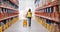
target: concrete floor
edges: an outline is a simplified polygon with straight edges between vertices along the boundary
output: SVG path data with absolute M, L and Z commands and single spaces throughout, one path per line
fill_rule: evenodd
M 4 31 L 5 32 L 49 32 L 49 31 L 36 21 L 33 19 L 32 18 L 31 25 L 33 26 L 30 27 L 26 26 L 28 27 L 23 27 L 23 23 L 22 25 L 23 19 L 22 19 L 18 21 L 14 24 Z

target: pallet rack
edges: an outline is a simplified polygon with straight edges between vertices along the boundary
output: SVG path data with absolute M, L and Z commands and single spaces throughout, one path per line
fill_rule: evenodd
M 19 6 L 17 5 L 19 5 L 18 0 L 0 0 L 0 32 L 2 32 L 14 23 L 18 20 L 18 16 L 19 12 L 18 10 Z
M 35 12 L 35 16 L 39 16 L 38 17 L 43 19 L 44 20 L 45 19 L 46 20 L 45 23 L 48 23 L 48 25 L 52 25 L 52 26 L 56 28 L 53 29 L 57 29 L 58 29 L 60 32 L 60 27 L 59 29 L 60 25 L 60 0 L 42 0 L 38 1 L 40 0 L 35 0 L 35 8 L 36 6 Z M 58 31 L 54 30 L 53 32 L 57 32 Z M 55 27 L 55 26 L 58 26 L 58 28 Z M 51 24 L 49 24 L 49 23 L 50 23 Z

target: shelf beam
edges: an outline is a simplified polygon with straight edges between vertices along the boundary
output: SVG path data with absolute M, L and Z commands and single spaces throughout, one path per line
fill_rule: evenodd
M 40 9 L 44 9 L 45 8 L 54 6 L 59 5 L 58 3 L 54 1 L 54 3 L 53 1 L 50 5 L 48 4 L 46 5 L 41 7 L 37 7 L 36 10 Z
M 19 9 L 10 8 L 12 7 L 7 7 L 0 5 L 1 8 L 5 8 L 13 10 L 17 10 L 16 11 Z
M 8 17 L 1 19 L 0 20 L 0 21 L 13 17 L 17 16 L 19 15 L 16 15 Z
M 55 21 L 56 22 L 58 22 L 60 20 L 52 18 L 44 16 L 39 15 L 35 14 L 35 16 L 43 17 L 44 18 Z
M 14 2 L 15 0 L 14 1 L 10 0 L 11 2 L 18 6 L 18 4 Z

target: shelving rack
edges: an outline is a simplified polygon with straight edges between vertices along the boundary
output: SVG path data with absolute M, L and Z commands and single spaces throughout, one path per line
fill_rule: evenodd
M 19 10 L 19 5 L 18 0 L 0 0 L 0 32 L 2 32 L 6 29 L 11 25 L 17 21 L 19 16 L 17 15 L 19 15 L 19 11 L 18 8 Z
M 49 25 L 54 25 L 54 27 L 57 25 L 58 27 L 59 32 L 60 32 L 60 0 L 35 0 L 34 4 L 35 3 L 35 7 L 37 8 L 35 9 L 35 16 L 38 16 L 39 18 L 44 19 L 46 20 L 45 23 L 48 23 Z M 52 32 L 56 32 L 56 30 Z M 49 23 L 50 23 L 50 24 Z M 55 28 L 54 28 L 55 29 Z M 57 29 L 57 28 L 56 29 Z

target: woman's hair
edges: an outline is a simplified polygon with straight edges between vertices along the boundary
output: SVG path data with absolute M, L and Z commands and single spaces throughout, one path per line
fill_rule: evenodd
M 28 12 L 31 12 L 31 9 L 29 9 Z

